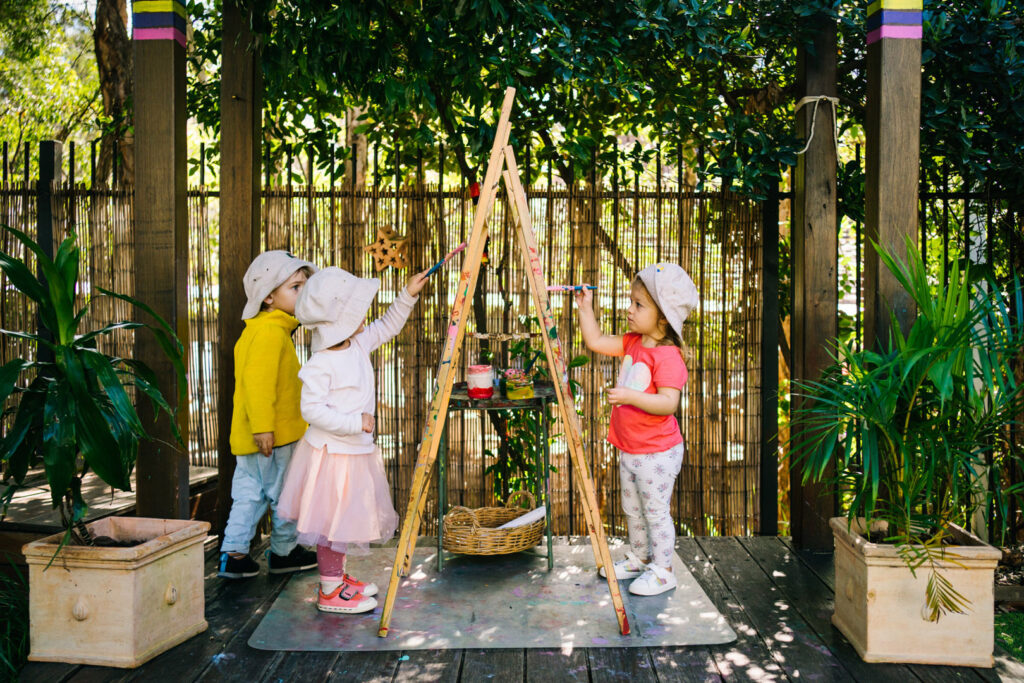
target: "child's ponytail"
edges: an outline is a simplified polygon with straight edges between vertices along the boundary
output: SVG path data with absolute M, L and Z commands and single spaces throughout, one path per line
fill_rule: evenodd
M 689 364 L 691 360 L 691 356 L 690 349 L 675 331 L 668 324 L 663 314 L 658 310 L 661 316 L 661 320 L 665 322 L 665 334 L 660 343 L 662 345 L 673 345 L 678 348 L 684 363 Z

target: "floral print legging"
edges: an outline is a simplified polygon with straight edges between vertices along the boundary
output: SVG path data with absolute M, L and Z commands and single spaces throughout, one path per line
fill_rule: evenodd
M 628 538 L 632 552 L 639 558 L 671 571 L 675 537 L 674 524 L 671 516 L 670 504 L 673 487 L 685 454 L 685 444 L 681 443 L 666 451 L 646 454 L 633 454 L 619 450 L 619 467 L 622 505 L 627 519 Z

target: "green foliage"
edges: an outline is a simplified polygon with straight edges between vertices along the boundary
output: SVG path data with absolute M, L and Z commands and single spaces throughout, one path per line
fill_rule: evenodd
M 1020 3 L 1003 0 L 947 0 L 934 5 L 926 4 L 922 50 L 924 77 L 922 83 L 922 168 L 926 178 L 936 185 L 946 164 L 964 177 L 980 184 L 988 179 L 996 189 L 1018 194 L 1024 193 L 1024 178 L 1020 171 L 1024 158 L 1024 142 L 1020 134 L 1024 121 L 1024 19 Z
M 507 410 L 493 411 L 492 416 L 501 425 L 498 430 L 504 432 L 499 451 L 484 450 L 485 458 L 494 458 L 494 462 L 485 468 L 485 475 L 491 475 L 492 490 L 497 500 L 506 500 L 511 493 L 520 490 L 534 490 L 534 485 L 539 479 L 542 462 L 536 459 L 545 446 L 543 439 L 545 422 L 549 429 L 556 419 L 550 403 L 544 411 L 532 410 Z M 528 338 L 511 343 L 509 350 L 510 367 L 532 368 L 535 379 L 550 380 L 543 349 L 533 349 Z M 590 359 L 585 355 L 578 355 L 570 360 L 568 366 L 569 370 L 585 365 Z M 574 396 L 579 394 L 580 383 L 569 379 L 570 388 Z M 540 326 L 536 317 L 523 317 L 523 323 Z M 558 436 L 549 434 L 549 443 Z M 557 471 L 554 467 L 549 465 L 550 471 Z
M 37 56 L 47 36 L 46 28 L 50 21 L 52 12 L 50 0 L 20 0 L 16 2 L 0 2 L 0 53 L 15 60 L 26 60 Z
M 821 10 L 839 18 L 836 3 L 827 1 L 722 3 L 716 1 L 611 3 L 529 1 L 505 4 L 486 0 L 340 3 L 329 7 L 303 0 L 251 0 L 254 29 L 261 38 L 266 92 L 265 118 L 271 138 L 299 140 L 323 157 L 329 143 L 339 137 L 340 118 L 352 104 L 365 104 L 369 110 L 361 126 L 373 140 L 399 139 L 405 150 L 429 156 L 440 139 L 454 152 L 469 177 L 488 151 L 494 126 L 483 114 L 497 110 L 505 86 L 518 87 L 513 143 L 521 150 L 527 141 L 539 141 L 547 156 L 557 161 L 562 179 L 581 179 L 595 158 L 606 168 L 620 136 L 684 140 L 685 157 L 693 164 L 696 142 L 706 143 L 705 173 L 733 179 L 738 186 L 758 190 L 780 175 L 779 166 L 795 163 L 797 146 L 790 120 L 795 48 L 812 34 L 807 16 Z M 196 26 L 195 69 L 205 75 L 195 89 L 191 108 L 205 126 L 216 126 L 220 6 L 194 2 L 188 6 Z M 631 164 L 642 165 L 643 150 L 633 149 Z
M 29 622 L 28 585 L 25 577 L 9 557 L 5 557 L 6 567 L 0 573 L 0 611 L 4 616 L 0 626 L 0 680 L 16 680 L 19 672 L 26 661 L 29 649 Z
M 794 382 L 795 406 L 790 440 L 791 456 L 806 480 L 828 481 L 849 504 L 845 512 L 851 523 L 858 518 L 886 523 L 889 542 L 895 543 L 911 571 L 928 564 L 934 573 L 952 524 L 965 526 L 976 508 L 990 506 L 1005 534 L 1010 496 L 1020 496 L 1021 484 L 1005 485 L 1004 471 L 1020 459 L 1010 447 L 1010 429 L 1024 405 L 1024 394 L 1013 373 L 1013 360 L 1024 348 L 1024 324 L 1009 313 L 1022 310 L 1022 287 L 1016 279 L 1010 293 L 1001 292 L 993 281 L 973 278 L 967 266 L 951 268 L 947 286 L 934 293 L 917 250 L 908 242 L 906 264 L 880 249 L 881 259 L 914 301 L 919 313 L 905 337 L 893 319 L 893 338 L 884 351 L 854 351 L 840 340 L 834 364 L 819 381 Z M 962 600 L 942 578 L 932 577 L 927 600 L 934 619 L 943 613 L 963 611 Z
M 1018 661 L 1024 662 L 1024 612 L 996 612 L 995 617 L 995 637 L 998 643 L 1008 651 Z
M 5 509 L 31 467 L 43 463 L 54 508 L 60 507 L 68 539 L 79 534 L 78 542 L 88 542 L 88 535 L 82 522 L 88 507 L 81 494 L 82 477 L 91 469 L 108 485 L 128 491 L 140 441 L 149 438 L 126 389 L 132 386 L 139 396 L 149 397 L 155 414 L 167 413 L 176 439 L 181 443 L 173 410 L 161 392 L 154 372 L 140 361 L 110 356 L 97 349 L 97 340 L 118 330 L 150 330 L 175 368 L 179 407 L 187 403 L 183 349 L 172 328 L 149 307 L 129 297 L 101 289 L 101 294 L 124 300 L 152 316 L 157 325 L 124 321 L 82 333 L 78 330 L 91 302 L 74 310 L 80 255 L 74 234 L 63 241 L 51 261 L 39 245 L 18 229 L 1 226 L 34 255 L 43 275 L 38 280 L 25 262 L 0 251 L 0 267 L 12 286 L 37 304 L 41 331 L 4 331 L 0 333 L 32 340 L 38 348 L 48 350 L 50 359 L 13 359 L 0 368 L 0 403 L 14 393 L 18 398 L 12 426 L 0 443 L 3 461 L 15 484 L 8 487 L 0 500 Z M 20 377 L 28 378 L 26 387 L 18 383 Z
M 0 139 L 12 144 L 11 152 L 15 165 L 23 151 L 19 143 L 52 139 L 65 141 L 73 137 L 95 135 L 101 106 L 90 19 L 83 10 L 59 4 L 33 0 L 29 2 L 0 2 Z M 6 40 L 8 30 L 35 36 L 26 47 Z M 83 178 L 89 154 L 78 154 L 79 178 Z

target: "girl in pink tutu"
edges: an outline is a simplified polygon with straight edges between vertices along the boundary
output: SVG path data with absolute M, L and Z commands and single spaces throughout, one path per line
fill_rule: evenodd
M 347 553 L 366 554 L 370 543 L 391 539 L 398 525 L 380 452 L 374 443 L 375 381 L 369 354 L 393 337 L 402 329 L 427 279 L 425 271 L 412 277 L 381 319 L 365 326 L 365 318 L 379 288 L 380 280 L 357 277 L 339 268 L 328 266 L 309 278 L 296 302 L 295 317 L 312 332 L 312 356 L 298 373 L 303 385 L 301 393 L 301 415 L 310 425 L 296 448 L 286 475 L 277 511 L 285 519 L 295 520 L 299 543 L 316 547 L 320 580 L 317 605 L 322 612 L 364 613 L 376 607 L 377 585 L 358 580 L 344 572 Z

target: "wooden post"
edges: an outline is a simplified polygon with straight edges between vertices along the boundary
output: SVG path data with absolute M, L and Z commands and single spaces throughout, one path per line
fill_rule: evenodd
M 186 142 L 185 63 L 184 6 L 176 0 L 134 3 L 133 41 L 135 70 L 134 87 L 136 155 L 134 208 L 135 226 L 135 295 L 173 326 L 185 349 L 187 363 L 189 340 L 187 293 L 188 259 Z M 177 445 L 165 418 L 155 423 L 149 401 L 139 401 L 139 414 L 155 438 L 141 445 L 137 466 L 137 512 L 140 516 L 180 518 L 189 517 L 189 462 L 187 448 Z M 160 389 L 172 407 L 179 409 L 178 422 L 185 445 L 189 439 L 187 398 L 180 406 L 173 367 L 151 334 L 138 333 L 135 342 L 135 356 L 154 369 Z
M 221 206 L 219 288 L 218 425 L 218 507 L 216 533 L 221 533 L 225 527 L 231 504 L 231 484 L 235 463 L 230 447 L 230 432 L 234 387 L 234 365 L 233 348 L 244 327 L 241 316 L 246 300 L 242 284 L 245 271 L 258 251 L 261 226 L 260 185 L 260 158 L 262 90 L 258 49 L 254 44 L 248 21 L 236 2 L 225 2 L 223 8 L 221 108 Z
M 57 141 L 41 141 L 39 145 L 39 162 L 36 198 L 37 198 L 37 226 L 36 241 L 52 261 L 54 255 L 54 183 L 61 182 L 62 160 L 62 144 Z M 37 352 L 39 361 L 51 363 L 54 359 L 53 349 L 41 344 Z M 40 320 L 39 331 L 43 337 L 52 341 L 50 331 L 43 329 Z M 37 264 L 37 277 L 44 279 L 41 268 Z
M 868 6 L 867 31 L 867 87 L 865 225 L 867 237 L 901 258 L 906 259 L 906 239 L 917 245 L 921 71 L 921 0 L 877 0 Z M 915 314 L 915 308 L 910 298 L 880 261 L 871 241 L 866 241 L 864 270 L 865 304 L 865 348 L 887 345 L 890 333 L 890 311 L 894 312 L 900 327 L 907 332 Z
M 762 258 L 763 296 L 761 338 L 761 355 L 760 392 L 761 410 L 760 439 L 761 443 L 759 485 L 758 535 L 773 536 L 778 534 L 778 339 L 779 322 L 778 301 L 779 273 L 779 200 L 777 182 L 773 181 L 769 187 L 762 211 L 763 230 Z
M 833 103 L 820 97 L 836 97 L 837 58 L 836 27 L 834 21 L 819 17 L 812 50 L 802 49 L 798 52 L 797 76 L 802 103 L 797 112 L 797 131 L 808 143 L 794 170 L 794 198 L 792 231 L 793 307 L 793 378 L 803 380 L 818 380 L 823 369 L 830 364 L 829 347 L 837 337 L 837 153 L 834 137 L 835 123 Z M 832 549 L 833 543 L 828 521 L 836 512 L 835 499 L 826 484 L 803 483 L 799 474 L 791 478 L 791 515 L 793 540 L 801 546 L 812 549 Z

